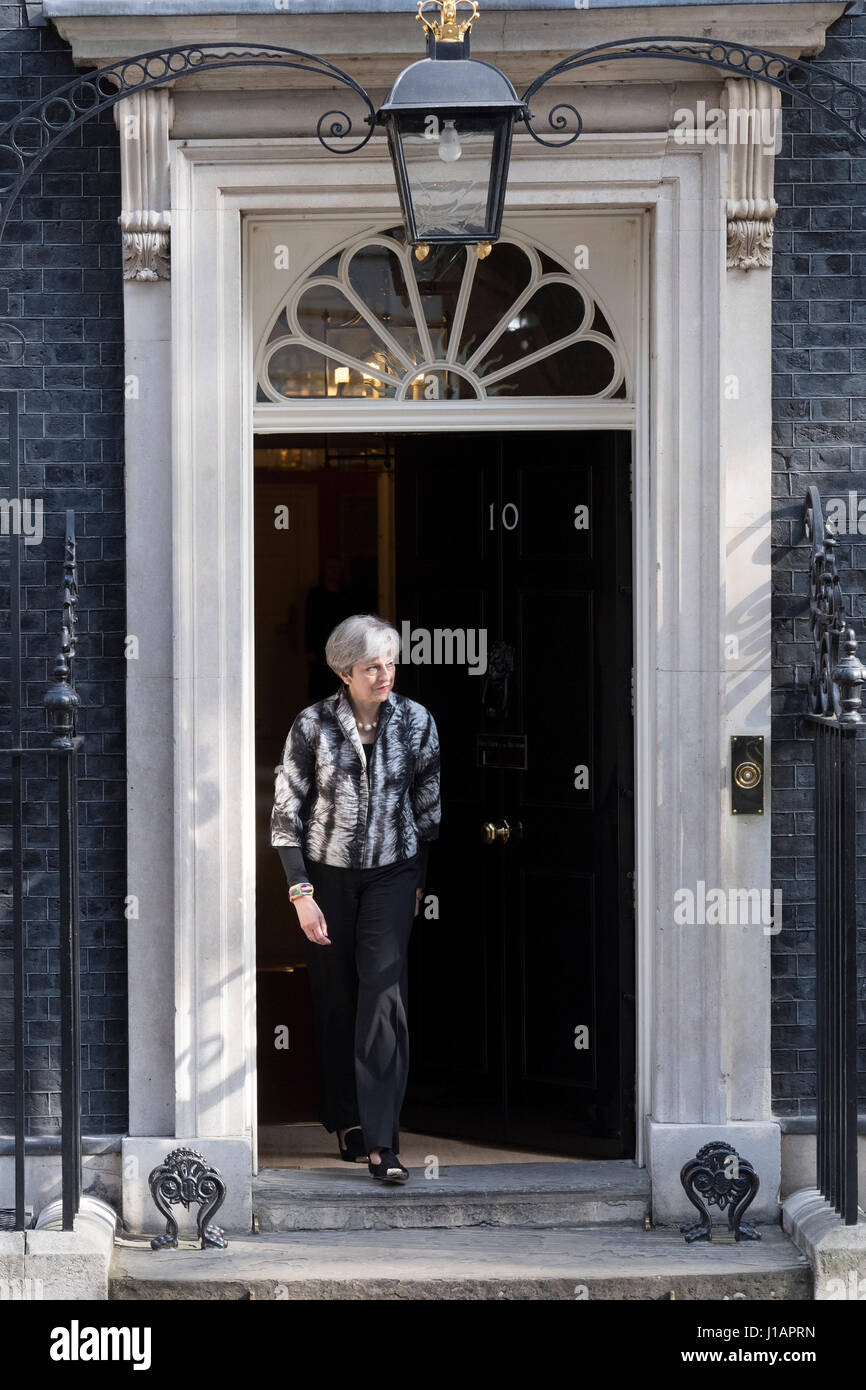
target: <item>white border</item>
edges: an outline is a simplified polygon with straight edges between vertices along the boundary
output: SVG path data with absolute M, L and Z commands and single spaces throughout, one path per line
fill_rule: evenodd
M 725 674 L 720 655 L 725 602 L 724 526 L 725 462 L 719 418 L 725 265 L 724 163 L 719 148 L 683 149 L 663 135 L 583 136 L 574 148 L 553 153 L 516 141 L 506 211 L 510 213 L 605 210 L 648 214 L 641 248 L 644 318 L 635 359 L 636 406 L 568 404 L 552 419 L 551 402 L 505 402 L 435 403 L 364 403 L 363 426 L 355 412 L 327 413 L 328 430 L 388 429 L 598 428 L 627 420 L 634 430 L 635 802 L 637 901 L 637 1162 L 647 1159 L 642 1123 L 651 1115 L 663 1123 L 727 1123 L 724 1039 L 736 1033 L 752 1067 L 764 1067 L 763 1040 L 751 1043 L 748 1014 L 725 984 L 726 947 L 716 934 L 671 932 L 669 910 L 674 886 L 700 878 L 724 886 L 728 873 L 719 783 Z M 189 140 L 172 144 L 174 443 L 175 709 L 177 1133 L 255 1136 L 254 790 L 252 616 L 252 329 L 242 298 L 242 214 L 397 215 L 390 163 L 378 140 L 347 162 L 320 153 L 314 142 L 293 140 Z M 324 428 L 307 410 L 291 423 L 292 432 Z M 218 792 L 237 787 L 236 803 Z
M 222 786 L 240 785 L 242 827 L 239 842 L 226 843 L 227 816 L 213 844 L 191 793 L 204 773 L 196 772 L 203 683 L 189 668 L 202 622 L 202 597 L 195 598 L 196 546 L 189 544 L 189 529 L 202 536 L 195 459 L 212 461 L 208 471 L 219 495 L 212 519 L 224 534 L 229 494 L 241 503 L 230 579 L 241 578 L 240 608 L 230 629 L 218 620 L 202 657 L 220 686 L 229 684 L 222 654 L 237 650 L 242 705 L 250 709 L 253 686 L 251 585 L 252 451 L 252 322 L 230 291 L 243 282 L 243 304 L 250 302 L 242 245 L 242 213 L 295 213 L 300 205 L 320 212 L 396 213 L 390 167 L 382 152 L 366 155 L 360 187 L 341 178 L 334 159 L 312 151 L 308 141 L 189 141 L 173 143 L 173 327 L 175 391 L 175 544 L 177 673 L 176 902 L 178 1133 L 252 1133 L 255 1126 L 255 1041 L 253 725 L 250 717 L 239 731 L 222 695 L 215 711 L 220 753 L 216 768 Z M 635 537 L 645 529 L 649 481 L 648 323 L 644 322 L 635 358 L 639 402 L 481 402 L 457 403 L 363 403 L 363 411 L 304 410 L 282 425 L 294 432 L 328 430 L 383 430 L 631 427 L 635 433 Z M 659 198 L 666 137 L 612 137 L 589 139 L 566 159 L 516 148 L 507 211 L 619 209 L 630 212 L 653 207 Z M 229 960 L 229 888 L 225 872 L 215 898 L 200 867 L 215 854 L 227 870 L 234 860 L 247 922 L 243 946 L 247 1051 L 243 1107 L 225 1093 L 225 1063 L 216 1066 L 217 1085 L 210 1084 L 205 1039 L 215 994 L 196 974 L 201 961 Z M 637 941 L 646 936 L 649 896 L 642 888 L 651 872 L 653 807 L 649 797 L 652 740 L 645 735 L 636 746 Z M 642 1118 L 649 1110 L 651 1006 L 647 994 L 650 953 L 638 946 L 637 1162 L 644 1163 Z M 647 716 L 642 695 L 649 662 L 648 590 L 635 569 L 636 729 Z M 275 169 L 300 159 L 303 169 L 288 179 L 292 193 L 274 195 Z M 226 449 L 238 450 L 242 479 L 228 485 Z M 226 574 L 227 544 L 220 542 L 216 571 L 207 566 L 207 585 Z M 217 1026 L 225 1039 L 229 1020 L 227 991 L 222 990 Z M 232 410 L 230 384 L 243 381 L 241 411 Z M 646 563 L 648 548 L 643 534 L 636 545 L 635 564 Z M 648 227 L 640 250 L 647 282 Z M 196 398 L 202 383 L 211 378 L 206 402 Z M 551 166 L 568 165 L 557 180 Z

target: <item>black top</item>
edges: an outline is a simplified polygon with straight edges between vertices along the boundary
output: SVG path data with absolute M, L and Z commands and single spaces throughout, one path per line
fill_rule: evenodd
M 290 847 L 277 847 L 289 886 L 307 879 L 307 873 L 303 855 L 299 849 Z M 426 879 L 429 859 L 430 841 L 420 843 L 418 853 L 419 870 L 418 887 L 423 889 Z M 331 873 L 344 873 L 350 871 L 326 866 Z

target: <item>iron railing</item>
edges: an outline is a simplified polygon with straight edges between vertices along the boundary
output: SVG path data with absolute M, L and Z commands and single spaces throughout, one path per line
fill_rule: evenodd
M 63 588 L 60 646 L 54 670 L 54 682 L 43 697 L 52 736 L 50 748 L 56 762 L 58 783 L 60 984 L 61 1018 L 61 1148 L 62 1228 L 71 1230 L 80 1205 L 82 1182 L 81 1143 L 81 1069 L 78 812 L 78 777 L 77 756 L 84 739 L 75 733 L 79 701 L 74 684 L 78 592 L 74 514 L 67 510 L 64 543 Z
M 0 756 L 8 757 L 11 771 L 8 822 L 11 829 L 11 923 L 13 954 L 12 1042 L 14 1089 L 14 1188 L 13 1229 L 24 1230 L 27 1223 L 25 1163 L 27 1148 L 27 1097 L 25 1055 L 25 967 L 24 772 L 27 759 L 44 750 L 57 767 L 59 808 L 58 826 L 61 1066 L 61 1182 L 63 1230 L 72 1230 L 81 1199 L 81 1068 L 79 958 L 79 899 L 77 754 L 83 742 L 75 727 L 79 701 L 74 685 L 77 585 L 74 513 L 66 511 L 60 644 L 52 683 L 44 698 L 51 738 L 48 746 L 34 734 L 25 747 L 23 729 L 20 544 L 23 503 L 20 486 L 18 396 L 14 390 L 0 392 L 0 409 L 6 417 L 9 460 L 9 500 L 6 513 L 9 547 L 10 612 L 9 695 L 9 746 L 0 750 Z
M 825 524 L 818 489 L 810 485 L 804 502 L 804 530 L 812 545 L 810 565 L 810 622 L 814 648 L 806 717 L 814 729 L 817 983 L 817 1187 L 847 1225 L 856 1225 L 858 1208 L 856 1019 L 857 997 L 856 767 L 861 720 L 860 691 L 866 672 L 857 657 L 855 636 L 845 617 L 835 557 L 836 536 Z

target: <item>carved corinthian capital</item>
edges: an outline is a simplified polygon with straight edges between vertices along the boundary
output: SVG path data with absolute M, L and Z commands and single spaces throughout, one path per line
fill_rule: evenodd
M 771 266 L 773 222 L 778 206 L 773 196 L 774 162 L 781 138 L 781 117 L 780 94 L 777 89 L 751 78 L 726 80 L 728 177 L 727 200 L 727 268 L 751 269 Z
M 114 107 L 115 120 L 120 136 L 122 187 L 122 212 L 119 219 L 123 236 L 123 279 L 149 281 L 169 278 L 170 222 L 169 136 L 174 114 L 173 94 L 165 87 L 132 94 Z

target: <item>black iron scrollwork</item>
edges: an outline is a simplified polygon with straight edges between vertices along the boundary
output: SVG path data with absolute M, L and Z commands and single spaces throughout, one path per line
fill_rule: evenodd
M 328 111 L 317 120 L 316 132 L 319 140 L 330 152 L 344 154 L 358 152 L 374 134 L 375 106 L 362 84 L 342 69 L 318 55 L 277 45 L 203 43 L 198 45 L 162 48 L 83 74 L 30 104 L 0 131 L 0 235 L 24 183 L 53 147 L 91 117 L 131 95 L 193 74 L 239 67 L 272 67 L 292 69 L 329 79 L 353 91 L 365 109 L 366 133 L 353 144 L 331 145 L 328 139 L 347 138 L 354 128 L 351 116 L 340 110 Z
M 759 1178 L 750 1162 L 740 1158 L 732 1146 L 722 1141 L 713 1141 L 703 1146 L 694 1159 L 689 1160 L 681 1170 L 680 1179 L 689 1201 L 700 1212 L 700 1220 L 680 1228 L 688 1243 L 702 1240 L 711 1241 L 712 1223 L 708 1208 L 713 1205 L 728 1213 L 728 1228 L 737 1241 L 761 1239 L 756 1227 L 742 1223 L 743 1215 L 759 1190 Z
M 77 637 L 77 614 L 78 594 L 76 544 L 73 512 L 67 511 L 64 547 L 63 590 L 60 647 L 54 669 L 54 681 L 44 696 L 43 703 L 48 712 L 49 725 L 53 735 L 51 747 L 71 749 L 76 735 L 76 718 L 80 700 L 75 688 L 74 675 L 74 661 Z
M 801 98 L 826 112 L 861 143 L 866 143 L 866 92 L 820 67 L 775 52 L 729 41 L 700 40 L 683 36 L 660 36 L 641 40 L 625 39 L 599 44 L 571 55 L 551 67 L 534 80 L 522 95 L 526 104 L 549 82 L 583 67 L 626 59 L 662 58 L 720 70 L 734 76 L 754 78 Z M 573 107 L 561 102 L 548 113 L 548 124 L 551 129 L 563 129 L 568 122 L 563 112 L 569 109 L 577 119 L 579 129 L 562 141 L 545 140 L 532 127 L 532 111 L 524 118 L 527 131 L 539 143 L 547 145 L 567 145 L 577 139 L 581 131 L 581 118 Z
M 803 521 L 805 536 L 812 544 L 810 563 L 810 626 L 813 642 L 813 657 L 807 693 L 807 707 L 810 714 L 837 720 L 841 723 L 861 723 L 861 687 L 866 677 L 866 670 L 857 657 L 857 644 L 853 629 L 846 621 L 842 592 L 837 570 L 835 552 L 838 542 L 832 528 L 825 524 L 819 492 L 815 486 L 808 486 L 804 503 Z
M 583 128 L 583 120 L 578 110 L 571 103 L 559 102 L 550 109 L 547 116 L 547 124 L 551 130 L 564 130 L 568 127 L 569 113 L 576 123 L 576 129 L 564 138 L 559 140 L 548 139 L 538 134 L 531 123 L 534 118 L 531 112 L 522 118 L 530 135 L 540 144 L 553 148 L 559 148 L 572 144 L 579 138 Z
M 197 1217 L 197 1229 L 202 1248 L 227 1248 L 228 1242 L 222 1229 L 211 1222 L 225 1199 L 226 1185 L 219 1171 L 208 1164 L 200 1153 L 189 1148 L 181 1147 L 169 1153 L 163 1163 L 151 1171 L 148 1181 L 152 1197 L 159 1211 L 166 1219 L 166 1232 L 151 1240 L 151 1249 L 177 1248 L 178 1224 L 171 1211 L 171 1206 L 180 1203 L 188 1210 L 192 1203 L 201 1204 Z
M 316 135 L 324 147 L 337 154 L 357 153 L 375 132 L 376 110 L 368 93 L 352 75 L 318 55 L 278 45 L 204 43 L 162 48 L 83 74 L 30 104 L 0 131 L 0 168 L 7 180 L 0 190 L 0 236 L 24 182 L 56 144 L 84 122 L 132 94 L 195 74 L 228 68 L 274 66 L 325 77 L 355 93 L 365 109 L 366 134 L 352 144 L 331 145 L 330 140 L 346 140 L 352 133 L 353 119 L 341 109 L 330 110 L 317 119 Z M 626 39 L 604 43 L 572 54 L 545 71 L 530 84 L 522 99 L 526 103 L 551 81 L 587 66 L 625 59 L 658 58 L 720 70 L 736 76 L 751 77 L 798 96 L 830 115 L 861 143 L 866 143 L 866 92 L 823 68 L 775 52 L 733 42 L 696 39 L 683 36 L 659 36 L 640 40 Z M 577 127 L 561 139 L 546 139 L 533 128 L 534 115 L 530 109 L 523 118 L 528 133 L 540 144 L 557 147 L 574 143 L 582 132 L 582 118 L 574 105 L 560 100 L 548 112 L 547 124 L 550 131 L 566 131 L 572 119 Z

